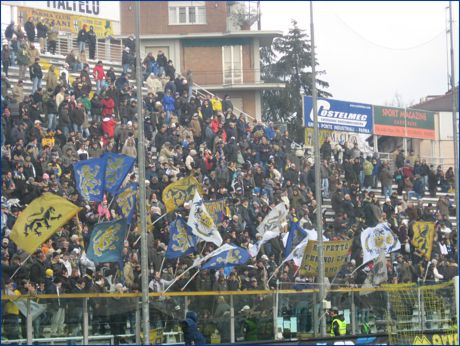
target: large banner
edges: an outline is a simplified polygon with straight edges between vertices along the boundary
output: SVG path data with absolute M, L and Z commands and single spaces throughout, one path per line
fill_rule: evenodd
M 354 132 L 358 133 L 371 134 L 373 128 L 372 105 L 353 102 L 335 100 L 331 99 L 318 98 L 317 105 L 319 128 L 328 130 L 346 132 Z M 313 127 L 313 101 L 311 96 L 304 96 L 303 104 L 304 124 L 305 127 Z
M 43 18 L 43 22 L 48 26 L 54 22 L 54 26 L 61 32 L 67 32 L 77 34 L 84 24 L 88 24 L 88 31 L 90 26 L 94 26 L 94 31 L 98 38 L 104 38 L 108 36 L 116 34 L 114 27 L 115 22 L 110 20 L 93 17 L 90 17 L 51 11 L 26 7 L 18 7 L 17 14 L 17 22 L 23 26 L 30 16 L 36 24 L 40 18 Z
M 397 137 L 417 138 L 424 139 L 436 139 L 434 116 L 434 112 L 420 110 L 379 106 L 374 106 L 374 134 L 379 135 Z
M 325 276 L 332 278 L 336 275 L 343 265 L 349 252 L 350 252 L 353 239 L 348 240 L 338 241 L 328 241 L 323 243 L 323 248 L 325 271 Z M 318 264 L 319 260 L 318 255 L 318 241 L 310 240 L 304 252 L 304 255 L 300 269 L 300 275 L 307 276 L 314 276 L 318 275 Z

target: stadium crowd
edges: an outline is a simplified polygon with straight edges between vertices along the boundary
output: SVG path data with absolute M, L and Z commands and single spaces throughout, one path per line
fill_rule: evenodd
M 118 218 L 116 203 L 110 203 L 110 196 L 100 204 L 82 200 L 76 189 L 72 166 L 77 161 L 101 156 L 105 152 L 122 153 L 136 158 L 138 140 L 145 144 L 149 229 L 148 251 L 151 292 L 162 292 L 175 276 L 179 275 L 193 263 L 194 254 L 163 262 L 169 238 L 168 225 L 179 215 L 187 219 L 189 210 L 187 204 L 152 225 L 166 210 L 161 198 L 164 188 L 182 177 L 194 175 L 203 187 L 205 200 L 227 199 L 228 213 L 217 226 L 225 242 L 248 248 L 258 240 L 257 227 L 274 205 L 288 200 L 290 220 L 298 219 L 304 229 L 314 229 L 316 220 L 314 165 L 312 158 L 296 155 L 290 134 L 280 126 L 249 121 L 244 114 L 236 114 L 230 96 L 198 96 L 193 93 L 193 75 L 189 70 L 185 77 L 177 74 L 172 62 L 160 51 L 156 57 L 150 52 L 142 61 L 144 84 L 148 91 L 143 100 L 143 115 L 137 114 L 136 90 L 130 81 L 134 76 L 136 42 L 132 36 L 126 40 L 121 64 L 124 72 L 119 74 L 99 61 L 94 65 L 84 57 L 88 48 L 90 60 L 94 58 L 94 31 L 85 27 L 78 33 L 78 48 L 68 54 L 62 74 L 57 76 L 53 65 L 43 72 L 39 59 L 46 49 L 54 54 L 56 37 L 54 27 L 28 21 L 23 29 L 13 23 L 7 27 L 2 52 L 2 123 L 1 140 L 2 162 L 2 285 L 4 293 L 20 295 L 48 293 L 53 294 L 91 292 L 140 292 L 140 229 L 134 221 L 125 242 L 122 263 L 93 264 L 84 254 L 94 224 Z M 362 229 L 387 222 L 402 244 L 400 251 L 387 257 L 388 283 L 450 280 L 457 272 L 457 231 L 448 218 L 456 212 L 450 194 L 454 185 L 452 167 L 445 171 L 400 150 L 392 161 L 382 161 L 377 154 L 363 154 L 356 143 L 333 143 L 327 138 L 321 149 L 321 181 L 323 202 L 332 204 L 332 215 L 323 210 L 324 236 L 330 240 L 353 239 L 352 250 L 332 285 L 346 286 L 363 284 L 369 271 L 366 267 L 355 270 L 362 262 L 362 250 L 359 236 Z M 287 262 L 268 280 L 285 257 L 282 235 L 263 245 L 258 255 L 245 265 L 226 270 L 202 270 L 186 287 L 185 291 L 221 291 L 275 289 L 279 279 L 281 288 L 300 289 L 314 285 L 315 277 L 300 277 L 292 261 Z M 19 213 L 33 200 L 48 191 L 65 197 L 82 208 L 79 217 L 82 227 L 81 232 L 74 218 L 38 249 L 30 258 L 8 238 Z M 123 327 L 115 323 L 111 333 L 122 334 L 129 319 L 132 329 L 134 314 L 129 300 L 96 301 L 92 307 L 93 329 L 105 334 L 106 321 L 111 327 L 115 316 L 109 321 L 107 311 L 115 307 Z M 75 333 L 79 332 L 82 310 L 75 301 L 51 300 L 46 318 L 50 319 L 56 334 L 64 334 L 63 325 L 75 325 Z M 436 223 L 432 260 L 428 261 L 416 251 L 411 243 L 413 223 L 418 220 L 432 221 Z M 19 312 L 15 306 L 7 304 L 4 309 L 5 336 L 12 339 L 19 336 L 16 323 Z M 201 321 L 212 315 L 217 321 L 231 309 L 222 296 L 214 304 L 216 308 L 201 315 Z M 13 86 L 8 80 L 9 67 L 19 65 L 20 80 Z M 191 271 L 172 286 L 171 291 L 180 290 L 195 273 Z M 144 116 L 146 138 L 138 138 L 138 116 Z M 217 247 L 211 243 L 200 243 L 198 253 L 206 255 Z M 241 301 L 243 317 L 257 302 Z M 33 83 L 32 95 L 24 93 L 24 81 L 28 77 Z M 436 197 L 439 189 L 443 192 L 436 203 L 425 203 L 424 196 Z M 160 312 L 170 300 L 151 302 Z M 138 180 L 135 168 L 126 180 Z M 41 49 L 35 48 L 35 30 Z M 43 331 L 34 323 L 38 336 Z M 208 339 L 213 330 L 204 333 Z M 160 319 L 152 314 L 152 322 Z M 377 195 L 385 196 L 383 203 Z

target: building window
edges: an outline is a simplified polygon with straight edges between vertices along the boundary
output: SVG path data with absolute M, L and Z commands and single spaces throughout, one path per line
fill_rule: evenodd
M 242 48 L 241 44 L 236 46 L 226 46 L 222 47 L 223 55 L 223 84 L 239 84 L 243 83 L 242 58 Z
M 193 24 L 206 24 L 206 8 L 205 1 L 171 1 L 168 3 L 169 23 L 170 25 Z

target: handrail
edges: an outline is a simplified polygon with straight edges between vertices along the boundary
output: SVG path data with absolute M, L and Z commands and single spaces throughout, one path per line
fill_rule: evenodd
M 296 294 L 315 293 L 319 292 L 319 288 L 309 288 L 300 290 L 291 289 L 271 290 L 224 291 L 179 292 L 153 292 L 149 293 L 149 297 L 183 297 L 206 296 L 236 296 L 259 295 L 284 294 Z M 83 294 L 64 294 L 56 295 L 52 294 L 16 296 L 3 294 L 0 300 L 38 299 L 72 299 L 95 298 L 130 298 L 141 297 L 141 293 L 85 293 Z M 381 291 L 408 290 L 416 288 L 421 289 L 437 289 L 449 287 L 455 283 L 452 281 L 435 284 L 425 285 L 417 285 L 417 283 L 403 284 L 390 284 L 378 287 L 366 287 L 362 288 L 356 287 L 329 288 L 328 292 L 334 292 L 339 293 L 350 292 L 373 291 L 377 292 Z
M 214 94 L 208 90 L 194 82 L 193 85 L 206 92 L 204 94 L 202 93 L 203 96 L 209 95 L 213 97 L 216 95 Z M 256 118 L 245 112 L 234 106 L 233 108 L 238 112 L 239 112 L 247 117 L 251 118 L 252 120 L 257 121 L 257 118 Z M 197 90 L 194 91 L 198 94 L 199 91 Z M 221 101 L 223 100 L 219 97 L 217 98 Z

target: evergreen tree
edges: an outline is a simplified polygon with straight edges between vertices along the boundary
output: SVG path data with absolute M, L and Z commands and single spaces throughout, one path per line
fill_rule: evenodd
M 266 82 L 274 83 L 279 82 L 286 83 L 286 87 L 282 89 L 267 90 L 263 91 L 262 96 L 265 121 L 270 120 L 277 122 L 283 122 L 292 124 L 302 132 L 302 99 L 303 95 L 312 95 L 312 75 L 311 71 L 312 61 L 310 41 L 306 33 L 297 27 L 297 22 L 293 19 L 292 26 L 288 34 L 274 40 L 272 46 L 261 48 L 261 59 L 262 63 L 261 74 L 262 78 Z M 333 96 L 322 88 L 328 88 L 329 84 L 326 81 L 316 78 L 318 97 L 330 97 Z M 316 76 L 325 74 L 325 71 L 319 71 Z M 296 117 L 291 116 L 296 113 Z

